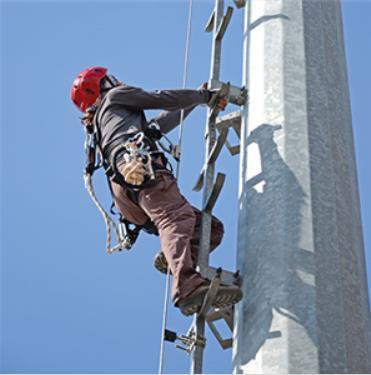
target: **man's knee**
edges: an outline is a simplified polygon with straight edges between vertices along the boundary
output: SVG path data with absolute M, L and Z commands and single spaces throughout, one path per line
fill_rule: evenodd
M 213 216 L 211 230 L 211 232 L 210 251 L 214 250 L 221 242 L 223 238 L 224 234 L 224 226 L 222 222 L 217 218 Z
M 184 204 L 182 207 L 178 208 L 174 207 L 174 209 L 169 211 L 166 215 L 161 215 L 155 219 L 155 224 L 160 229 L 160 233 L 175 234 L 180 235 L 190 240 L 192 236 L 194 229 L 196 221 L 196 217 L 193 211 L 188 204 Z
M 181 228 L 188 233 L 188 231 L 190 236 L 193 233 L 196 221 L 196 216 L 191 208 L 187 205 L 186 205 L 177 211 L 171 213 L 171 215 L 173 219 L 173 223 L 179 228 Z

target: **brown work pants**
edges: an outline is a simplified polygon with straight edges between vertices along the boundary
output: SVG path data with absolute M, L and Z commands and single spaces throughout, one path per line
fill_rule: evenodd
M 150 218 L 158 229 L 161 242 L 161 248 L 170 267 L 173 276 L 172 291 L 172 299 L 174 303 L 186 297 L 204 282 L 204 278 L 196 271 L 194 266 L 196 261 L 200 242 L 201 222 L 201 212 L 190 205 L 180 192 L 175 179 L 169 172 L 159 172 L 156 178 L 156 184 L 140 191 L 137 204 L 130 199 L 126 189 L 117 184 L 112 183 L 112 188 L 116 205 L 127 220 L 137 224 L 142 224 Z M 223 225 L 217 218 L 213 217 L 210 247 L 211 251 L 217 247 L 221 241 L 224 233 Z

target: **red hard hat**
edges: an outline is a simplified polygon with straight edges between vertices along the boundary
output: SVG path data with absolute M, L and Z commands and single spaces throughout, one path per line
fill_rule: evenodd
M 100 94 L 100 82 L 105 75 L 106 77 L 107 69 L 103 67 L 95 66 L 96 67 L 91 67 L 84 70 L 76 77 L 71 88 L 71 99 L 75 104 L 81 111 L 85 112 L 87 108 L 94 104 Z

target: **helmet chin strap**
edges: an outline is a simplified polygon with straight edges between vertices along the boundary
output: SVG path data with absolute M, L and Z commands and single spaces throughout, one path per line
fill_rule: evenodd
M 121 83 L 115 76 L 111 75 L 107 75 L 107 80 L 111 83 L 112 87 L 115 87 L 121 84 Z
M 111 75 L 106 75 L 102 80 L 100 85 L 101 91 L 101 95 L 104 96 L 108 91 L 117 86 L 121 84 L 121 83 L 115 76 Z

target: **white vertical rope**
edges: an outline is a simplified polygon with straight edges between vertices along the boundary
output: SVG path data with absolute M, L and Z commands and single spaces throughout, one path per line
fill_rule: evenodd
M 183 88 L 186 88 L 188 79 L 189 54 L 190 46 L 190 42 L 192 27 L 192 15 L 193 1 L 189 0 L 188 22 L 187 29 L 186 43 L 185 52 L 184 66 L 183 75 Z M 184 110 L 182 110 L 181 115 L 178 136 L 178 145 L 181 152 L 182 150 L 183 128 L 184 114 Z M 176 178 L 178 179 L 180 171 L 180 164 L 181 158 L 177 164 L 176 173 Z
M 167 318 L 167 314 L 169 298 L 170 282 L 170 269 L 169 264 L 167 268 L 166 281 L 165 287 L 164 306 L 163 312 L 162 327 L 161 339 L 160 350 L 159 368 L 158 372 L 159 374 L 163 374 L 164 355 L 164 351 L 165 347 L 164 348 L 165 340 L 165 333 Z
M 159 369 L 158 373 L 161 374 L 163 373 L 164 358 L 164 349 L 165 333 L 167 318 L 169 300 L 170 278 L 170 268 L 168 264 L 166 279 L 163 315 L 162 324 L 162 328 L 160 350 Z M 184 62 L 183 79 L 183 88 L 186 88 L 188 79 L 189 54 L 190 40 L 192 28 L 192 12 L 193 4 L 192 0 L 189 0 L 188 20 L 187 27 L 186 39 L 185 54 Z M 177 145 L 178 144 L 180 152 L 182 152 L 183 125 L 184 117 L 184 110 L 182 110 L 181 113 L 179 129 Z M 180 169 L 181 155 L 177 164 L 176 171 L 176 181 L 179 177 Z

